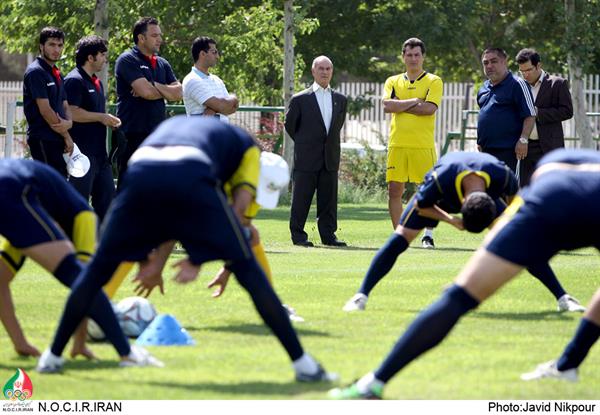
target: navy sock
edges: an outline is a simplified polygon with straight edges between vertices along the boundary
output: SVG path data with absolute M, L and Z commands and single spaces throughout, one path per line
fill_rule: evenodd
M 408 248 L 409 243 L 404 237 L 396 233 L 393 233 L 386 243 L 382 246 L 373 259 L 365 277 L 358 292 L 368 296 L 371 291 L 374 287 L 392 268 L 398 256 Z
M 83 268 L 82 263 L 77 260 L 75 254 L 71 253 L 64 257 L 60 263 L 55 270 L 53 274 L 62 284 L 70 288 Z
M 536 278 L 554 295 L 557 300 L 561 297 L 566 294 L 565 290 L 564 290 L 553 271 L 547 262 L 542 264 L 536 264 L 529 267 L 526 269 Z
M 121 357 L 130 354 L 130 346 L 120 327 L 109 300 L 104 293 L 101 288 L 109 279 L 118 264 L 110 264 L 101 271 L 96 265 L 98 261 L 94 259 L 83 271 L 72 285 L 72 290 L 69 296 L 51 347 L 52 353 L 58 356 L 62 354 L 71 336 L 85 316 L 88 315 L 96 321 L 103 331 L 108 339 L 114 346 Z
M 461 287 L 454 285 L 442 295 L 439 300 L 421 313 L 406 330 L 379 368 L 374 372 L 375 378 L 387 383 L 392 377 L 409 363 L 442 341 L 458 321 L 461 316 L 478 306 L 479 302 Z
M 557 370 L 562 371 L 578 367 L 587 355 L 590 349 L 598 339 L 600 336 L 600 327 L 593 322 L 584 318 L 583 317 L 574 336 L 563 352 L 557 363 Z
M 288 316 L 275 292 L 268 282 L 263 272 L 254 258 L 234 262 L 229 267 L 243 288 L 247 290 L 251 297 L 256 309 L 259 313 L 263 320 L 279 340 L 287 352 L 291 360 L 294 361 L 301 357 L 304 352 L 296 333 L 293 328 Z

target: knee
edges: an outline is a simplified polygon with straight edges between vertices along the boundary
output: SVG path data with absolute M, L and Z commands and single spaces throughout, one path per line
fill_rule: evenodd
M 390 198 L 401 198 L 404 192 L 404 183 L 394 182 L 389 182 L 388 185 L 388 194 Z

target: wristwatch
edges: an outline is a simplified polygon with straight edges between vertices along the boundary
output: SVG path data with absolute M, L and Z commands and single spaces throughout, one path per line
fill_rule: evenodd
M 528 138 L 522 137 L 520 137 L 519 140 L 520 143 L 524 144 L 528 144 L 528 140 L 529 142 Z

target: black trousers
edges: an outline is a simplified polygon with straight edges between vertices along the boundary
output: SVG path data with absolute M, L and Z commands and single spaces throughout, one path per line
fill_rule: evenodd
M 504 162 L 513 172 L 517 172 L 516 171 L 517 160 L 515 150 L 514 148 L 505 149 L 497 148 L 483 148 L 482 151 L 486 153 L 491 154 L 499 160 Z
M 116 150 L 118 162 L 118 179 L 117 188 L 119 189 L 122 182 L 123 176 L 127 169 L 127 164 L 132 155 L 137 149 L 140 145 L 151 133 L 145 133 L 129 132 L 124 134 L 126 139 L 124 143 L 119 142 L 118 145 L 124 145 L 125 149 L 120 149 L 120 148 Z
M 317 223 L 321 241 L 324 243 L 329 242 L 335 239 L 335 232 L 337 229 L 337 207 L 338 185 L 338 171 L 328 171 L 323 168 L 316 172 L 307 172 L 294 170 L 293 177 L 292 202 L 290 216 L 290 229 L 292 242 L 296 243 L 307 240 L 308 236 L 304 229 L 315 191 L 317 194 Z
M 521 161 L 520 168 L 520 187 L 523 187 L 529 184 L 532 175 L 540 159 L 543 157 L 544 153 L 540 144 L 538 140 L 531 140 L 530 138 L 528 145 L 528 150 L 527 157 Z
M 38 138 L 29 137 L 27 141 L 29 146 L 31 155 L 33 159 L 44 163 L 56 169 L 60 174 L 66 178 L 68 174 L 65 161 L 63 157 L 65 145 L 64 140 L 42 140 Z
M 87 154 L 90 161 L 90 168 L 87 174 L 79 179 L 70 175 L 69 181 L 77 191 L 81 195 L 89 202 L 91 198 L 91 204 L 101 223 L 114 196 L 115 190 L 111 165 L 108 159 L 107 155 L 97 155 Z

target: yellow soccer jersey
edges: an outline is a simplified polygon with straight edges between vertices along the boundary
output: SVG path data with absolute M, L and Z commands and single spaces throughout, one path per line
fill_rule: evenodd
M 229 181 L 224 184 L 224 189 L 229 200 L 231 202 L 233 191 L 241 186 L 242 187 L 247 189 L 251 194 L 255 196 L 260 172 L 260 150 L 256 147 L 251 147 L 246 152 L 238 168 Z M 245 217 L 249 219 L 253 219 L 261 207 L 253 200 L 244 214 Z
M 435 115 L 415 115 L 403 112 L 392 114 L 388 147 L 395 147 L 429 149 L 435 149 L 434 135 Z M 385 82 L 383 99 L 397 99 L 402 100 L 416 98 L 433 103 L 439 108 L 441 104 L 443 89 L 442 78 L 424 71 L 415 81 L 410 81 L 406 73 L 389 77 Z

